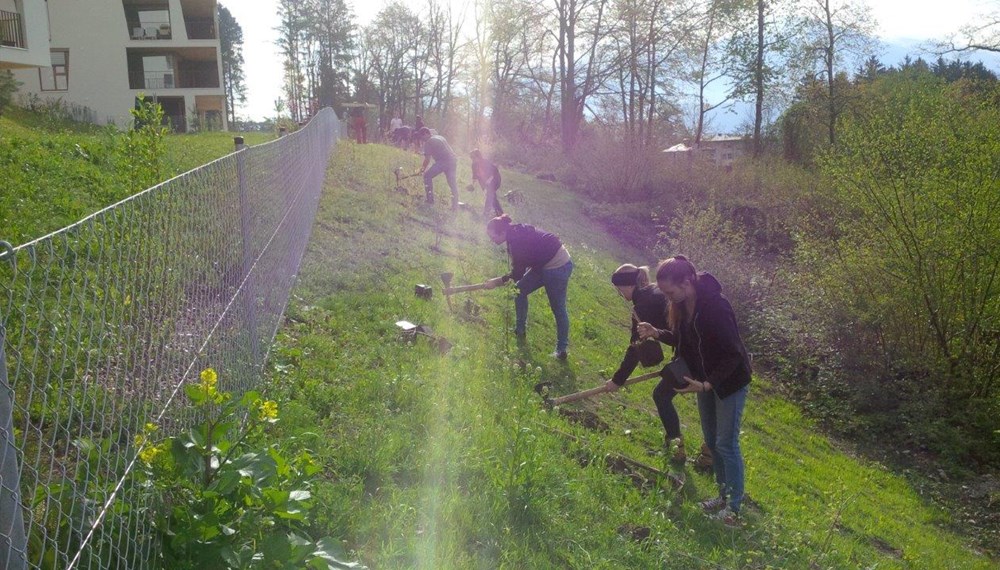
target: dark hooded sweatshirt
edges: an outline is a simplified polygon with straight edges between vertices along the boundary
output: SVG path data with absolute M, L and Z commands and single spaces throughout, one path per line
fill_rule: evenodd
M 504 277 L 504 282 L 511 278 L 516 282 L 522 278 L 529 268 L 536 268 L 540 270 L 555 256 L 562 246 L 560 239 L 555 235 L 526 224 L 511 224 L 507 229 L 506 242 L 512 265 L 512 271 Z
M 666 320 L 667 308 L 667 301 L 663 293 L 654 285 L 650 284 L 642 288 L 636 288 L 633 293 L 632 300 L 636 314 L 640 321 L 648 323 L 659 329 L 667 329 L 668 325 Z M 633 345 L 639 338 L 636 320 L 632 319 L 630 343 L 622 362 L 618 369 L 612 377 L 612 381 L 621 387 L 635 369 L 639 362 L 639 357 L 637 347 Z
M 697 299 L 693 318 L 688 322 L 683 323 L 677 332 L 666 330 L 660 335 L 659 340 L 676 348 L 678 354 L 683 357 L 695 379 L 709 382 L 721 400 L 749 384 L 751 380 L 751 364 L 739 331 L 734 312 L 730 303 L 722 294 L 722 286 L 715 277 L 706 272 L 700 272 L 695 287 Z

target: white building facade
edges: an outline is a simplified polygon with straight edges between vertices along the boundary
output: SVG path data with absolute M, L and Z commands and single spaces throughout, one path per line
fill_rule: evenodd
M 173 128 L 178 131 L 227 128 L 215 0 L 48 0 L 49 68 L 15 71 L 16 79 L 21 82 L 20 93 L 29 100 L 59 100 L 64 104 L 84 109 L 87 120 L 100 124 L 111 123 L 124 127 L 131 124 L 130 110 L 134 108 L 140 94 L 159 103 Z
M 48 18 L 45 0 L 0 0 L 0 69 L 10 69 L 48 67 L 50 64 Z

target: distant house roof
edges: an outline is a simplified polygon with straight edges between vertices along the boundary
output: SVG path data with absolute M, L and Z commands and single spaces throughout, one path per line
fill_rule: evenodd
M 663 150 L 662 152 L 667 153 L 688 152 L 694 149 L 683 143 L 679 143 L 668 148 Z
M 743 141 L 747 139 L 742 136 L 720 135 L 714 135 L 712 136 L 706 136 L 702 138 L 702 143 L 711 142 L 730 142 Z

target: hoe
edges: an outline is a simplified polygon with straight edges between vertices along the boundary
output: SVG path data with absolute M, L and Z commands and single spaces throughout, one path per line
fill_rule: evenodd
M 452 272 L 445 272 L 441 274 L 441 278 L 444 285 L 443 293 L 446 297 L 450 311 L 452 307 L 450 299 L 450 295 L 455 293 L 475 291 L 483 289 L 487 286 L 486 282 L 482 283 L 455 287 L 451 287 L 451 283 L 454 276 Z
M 407 188 L 401 184 L 401 181 L 406 179 L 420 175 L 420 172 L 406 175 L 402 174 L 403 169 L 401 166 L 397 166 L 393 171 L 396 178 L 396 186 L 395 191 L 404 194 L 408 194 Z
M 609 391 L 605 384 L 593 388 L 578 392 L 555 398 L 544 397 L 544 402 L 547 407 L 552 407 L 596 396 L 605 393 Z M 655 371 L 627 379 L 622 386 L 626 386 L 652 379 L 661 377 L 661 371 Z M 536 390 L 540 391 L 548 387 L 541 385 L 536 386 Z

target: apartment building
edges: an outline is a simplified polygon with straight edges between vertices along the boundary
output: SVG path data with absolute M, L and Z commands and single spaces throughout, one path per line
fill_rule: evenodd
M 85 108 L 91 121 L 125 126 L 131 123 L 130 113 L 140 93 L 160 103 L 173 129 L 178 131 L 211 128 L 227 128 L 215 0 L 12 0 L 16 4 L 35 2 L 46 4 L 49 34 L 48 67 L 36 70 L 15 70 L 15 77 L 21 82 L 20 93 L 29 98 L 44 100 L 60 99 L 65 104 Z
M 48 19 L 45 0 L 0 0 L 0 69 L 10 69 L 48 67 L 50 64 L 48 28 Z

